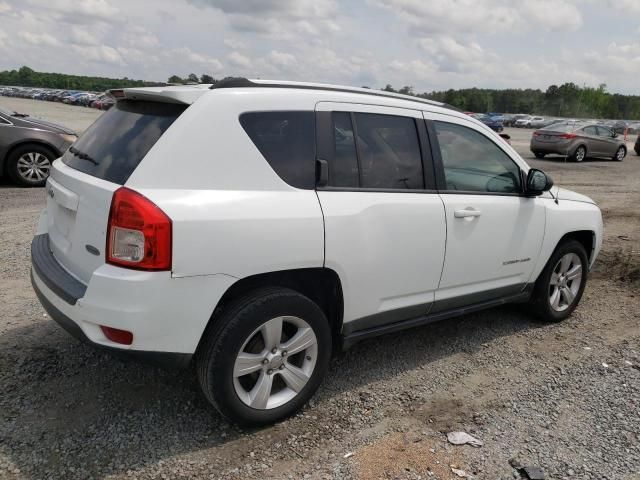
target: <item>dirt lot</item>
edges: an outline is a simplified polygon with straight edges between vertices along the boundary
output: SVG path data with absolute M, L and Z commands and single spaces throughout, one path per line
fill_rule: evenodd
M 578 309 L 568 321 L 558 325 L 537 324 L 523 311 L 513 307 L 496 309 L 365 342 L 334 359 L 327 379 L 305 412 L 281 424 L 260 430 L 241 430 L 225 422 L 203 399 L 191 371 L 169 372 L 112 358 L 75 341 L 46 317 L 29 284 L 29 247 L 37 216 L 44 203 L 43 189 L 18 189 L 5 182 L 0 185 L 0 478 L 167 478 L 454 479 L 451 465 L 484 480 L 518 478 L 514 465 L 542 466 L 547 478 L 640 479 L 640 157 L 629 155 L 623 163 L 595 160 L 580 164 L 566 163 L 559 157 L 538 161 L 527 150 L 530 131 L 514 130 L 514 145 L 531 164 L 550 173 L 558 184 L 586 194 L 598 201 L 604 211 L 606 234 L 603 251 Z M 73 106 L 0 98 L 0 105 L 49 118 L 82 130 L 98 112 Z M 465 430 L 485 442 L 481 448 L 447 445 L 445 433 L 452 430 Z

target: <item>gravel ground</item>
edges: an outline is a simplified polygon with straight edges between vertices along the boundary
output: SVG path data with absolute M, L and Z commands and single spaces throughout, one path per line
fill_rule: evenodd
M 363 479 L 455 479 L 451 465 L 479 479 L 519 479 L 515 466 L 538 465 L 552 479 L 640 479 L 640 210 L 640 157 L 630 156 L 622 163 L 589 161 L 579 165 L 563 162 L 560 157 L 540 161 L 531 158 L 526 146 L 531 131 L 513 130 L 513 144 L 532 165 L 551 173 L 557 183 L 594 197 L 604 210 L 606 232 L 604 248 L 578 309 L 568 321 L 553 326 L 536 323 L 521 308 L 505 307 L 364 342 L 333 359 L 328 378 L 312 401 L 299 415 L 275 426 L 258 430 L 242 430 L 225 422 L 204 400 L 191 371 L 166 371 L 116 359 L 75 341 L 46 317 L 29 285 L 29 247 L 37 216 L 45 201 L 42 189 L 20 189 L 3 182 L 0 188 L 0 367 L 0 479 L 80 478 Z M 90 109 L 31 101 L 28 113 L 46 116 L 53 107 L 59 117 L 44 117 L 84 129 L 78 118 Z M 485 442 L 481 448 L 448 445 L 445 432 L 463 429 Z

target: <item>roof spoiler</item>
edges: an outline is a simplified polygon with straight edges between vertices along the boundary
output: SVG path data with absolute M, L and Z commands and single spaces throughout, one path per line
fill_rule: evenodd
M 199 97 L 208 90 L 199 86 L 185 86 L 183 87 L 149 87 L 117 89 L 108 90 L 108 94 L 117 101 L 126 100 L 142 100 L 166 103 L 186 104 L 189 105 L 196 101 Z

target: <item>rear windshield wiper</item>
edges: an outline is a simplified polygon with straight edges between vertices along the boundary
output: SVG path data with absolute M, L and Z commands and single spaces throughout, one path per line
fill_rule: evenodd
M 72 146 L 68 149 L 73 155 L 83 160 L 90 161 L 88 162 L 92 163 L 96 166 L 100 164 L 92 158 L 92 157 L 85 153 L 80 151 L 76 148 Z

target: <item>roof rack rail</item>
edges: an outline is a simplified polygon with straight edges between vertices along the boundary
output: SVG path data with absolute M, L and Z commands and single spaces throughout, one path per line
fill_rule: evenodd
M 349 93 L 355 93 L 390 98 L 394 98 L 432 105 L 453 110 L 459 112 L 463 111 L 455 107 L 444 103 L 413 96 L 379 90 L 371 90 L 363 88 L 318 84 L 313 84 L 298 82 L 255 81 L 242 77 L 230 77 L 213 84 L 209 89 L 238 88 L 278 88 L 297 89 L 318 90 Z

